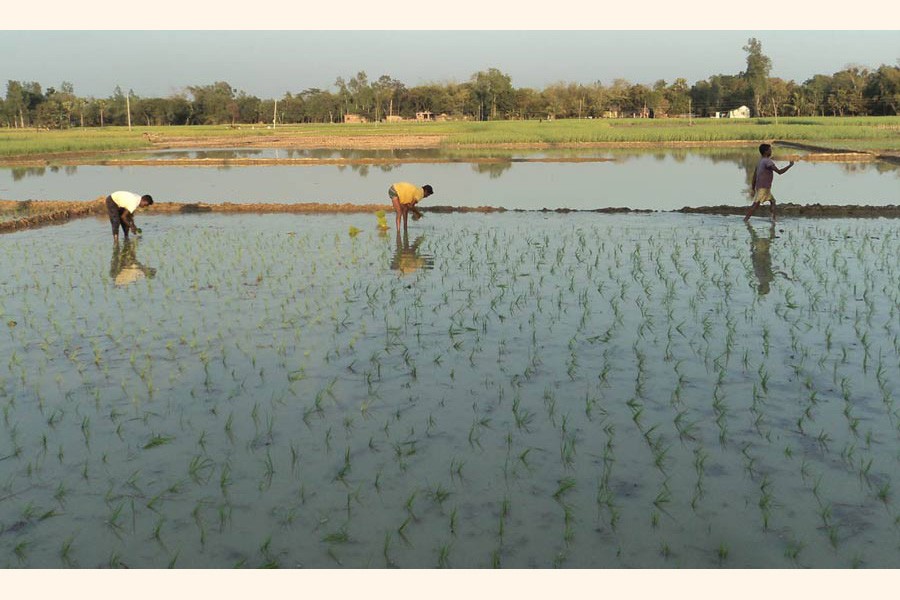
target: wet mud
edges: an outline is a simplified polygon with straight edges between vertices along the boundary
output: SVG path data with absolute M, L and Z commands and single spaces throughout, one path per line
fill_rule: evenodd
M 141 211 L 142 215 L 215 213 L 234 214 L 269 214 L 273 213 L 302 214 L 334 214 L 371 213 L 381 210 L 390 212 L 393 208 L 388 204 L 268 203 L 226 203 L 217 204 L 195 203 L 158 203 Z M 0 234 L 21 230 L 64 223 L 75 218 L 105 215 L 105 202 L 102 197 L 92 201 L 0 201 Z M 628 214 L 644 214 L 662 212 L 710 215 L 742 215 L 746 213 L 746 206 L 728 205 L 697 207 L 686 207 L 673 211 L 662 211 L 616 207 L 593 209 L 511 209 L 487 206 L 471 207 L 437 205 L 419 208 L 424 213 L 448 214 L 453 213 L 493 213 L 516 212 Z M 785 203 L 778 206 L 778 217 L 822 218 L 900 218 L 900 205 L 877 206 L 861 205 L 804 205 Z

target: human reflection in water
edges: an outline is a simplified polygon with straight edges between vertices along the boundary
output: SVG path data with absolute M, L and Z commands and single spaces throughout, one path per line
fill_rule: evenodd
M 762 237 L 758 235 L 753 227 L 747 222 L 746 225 L 751 237 L 751 250 L 752 262 L 755 275 L 758 281 L 758 295 L 765 295 L 769 293 L 770 289 L 770 284 L 773 280 L 775 275 L 772 265 L 772 260 L 770 250 L 771 243 L 776 238 L 775 231 L 775 225 L 773 222 L 769 228 L 768 237 Z
M 118 287 L 126 286 L 140 279 L 147 278 L 155 278 L 156 269 L 142 265 L 136 258 L 137 240 L 126 239 L 121 247 L 117 241 L 113 245 L 113 251 L 110 266 L 110 276 Z
M 430 255 L 420 255 L 418 249 L 421 244 L 424 240 L 424 236 L 421 235 L 416 238 L 412 245 L 409 244 L 408 234 L 405 230 L 401 237 L 399 230 L 396 235 L 396 251 L 392 258 L 390 268 L 399 271 L 401 275 L 413 273 L 420 269 L 432 269 L 434 264 L 434 258 Z

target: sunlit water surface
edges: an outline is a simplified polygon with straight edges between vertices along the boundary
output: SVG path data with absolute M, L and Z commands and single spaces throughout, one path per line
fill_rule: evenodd
M 894 390 L 899 388 L 900 237 L 892 220 L 791 220 L 773 230 L 762 220 L 748 228 L 735 218 L 664 215 L 428 215 L 401 237 L 376 232 L 374 216 L 218 215 L 144 216 L 142 240 L 114 248 L 101 218 L 4 236 L 0 264 L 0 565 L 7 567 L 338 567 L 899 567 L 900 515 L 896 493 L 900 442 Z
M 438 151 L 314 151 L 266 149 L 262 150 L 201 150 L 167 151 L 152 155 L 162 158 L 301 157 L 391 158 L 388 164 L 225 166 L 93 166 L 0 168 L 0 198 L 16 200 L 90 200 L 121 188 L 150 194 L 160 202 L 256 202 L 387 203 L 387 188 L 398 180 L 432 185 L 437 193 L 422 204 L 503 207 L 509 209 L 594 209 L 616 207 L 651 210 L 676 210 L 686 206 L 748 205 L 750 178 L 759 156 L 755 150 L 582 151 L 496 152 L 443 157 L 453 161 L 489 156 L 502 162 L 405 162 L 412 158 L 441 159 Z M 800 162 L 784 176 L 776 176 L 773 192 L 779 201 L 803 204 L 900 204 L 900 168 L 886 163 L 838 163 Z M 613 159 L 599 162 L 529 162 L 535 159 L 568 157 Z

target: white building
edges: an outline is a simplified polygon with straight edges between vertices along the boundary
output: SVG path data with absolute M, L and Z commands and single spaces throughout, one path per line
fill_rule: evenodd
M 750 109 L 746 106 L 743 105 L 733 110 L 722 112 L 717 112 L 713 113 L 712 118 L 750 118 Z

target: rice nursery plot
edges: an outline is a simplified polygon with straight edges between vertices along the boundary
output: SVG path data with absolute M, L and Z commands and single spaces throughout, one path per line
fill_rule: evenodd
M 739 219 L 675 215 L 566 215 L 522 214 L 432 216 L 411 225 L 409 240 L 377 233 L 375 216 L 144 216 L 144 238 L 114 251 L 105 222 L 88 218 L 49 230 L 22 231 L 2 238 L 0 267 L 0 564 L 4 567 L 595 567 L 900 567 L 900 514 L 897 501 L 900 430 L 894 390 L 900 388 L 900 233 L 888 220 L 789 220 L 772 229 L 762 218 L 747 228 Z

